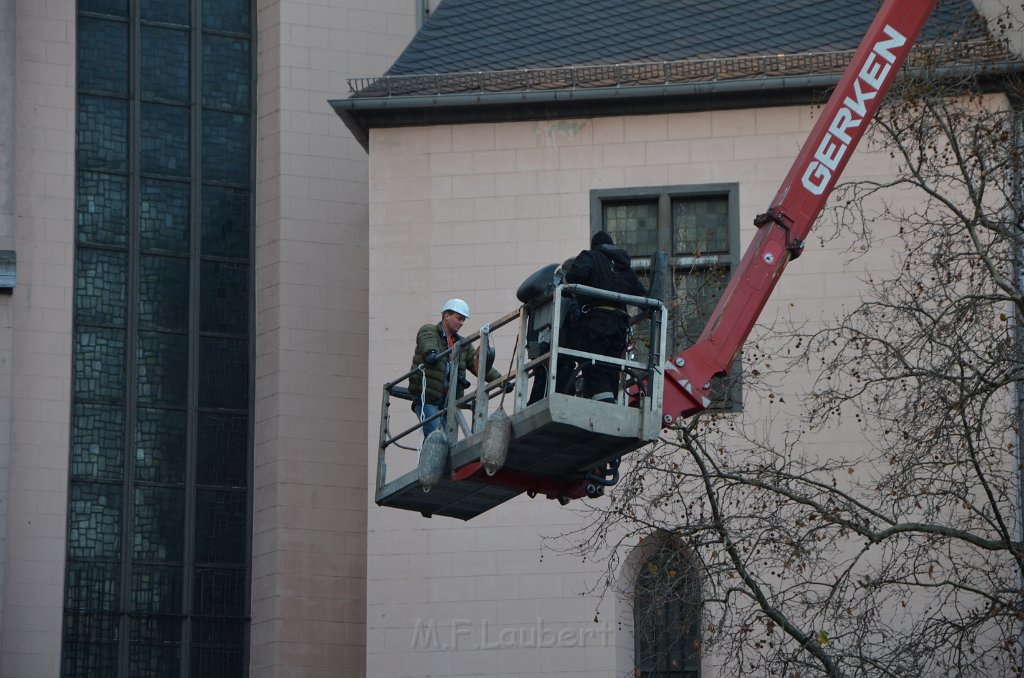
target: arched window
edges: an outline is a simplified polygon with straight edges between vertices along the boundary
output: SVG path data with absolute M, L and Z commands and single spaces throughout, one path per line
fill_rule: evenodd
M 702 595 L 699 568 L 690 551 L 678 539 L 666 538 L 661 540 L 653 554 L 639 567 L 634 591 L 634 653 L 635 675 L 639 678 L 696 678 L 700 677 Z

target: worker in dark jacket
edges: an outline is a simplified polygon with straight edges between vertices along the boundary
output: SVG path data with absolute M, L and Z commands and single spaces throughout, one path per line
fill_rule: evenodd
M 646 297 L 648 293 L 631 267 L 630 257 L 624 249 L 616 247 L 611 236 L 606 231 L 599 231 L 592 237 L 590 250 L 583 251 L 576 258 L 566 277 L 567 281 L 618 293 Z M 625 305 L 579 294 L 581 315 L 577 329 L 577 338 L 581 350 L 622 359 L 625 351 L 629 318 Z M 599 362 L 583 364 L 584 389 L 591 399 L 614 403 L 618 392 L 620 366 Z
M 566 295 L 561 304 L 561 316 L 559 320 L 551 321 L 550 312 L 543 314 L 542 309 L 531 314 L 527 337 L 527 356 L 532 359 L 550 350 L 551 323 L 559 322 L 559 347 L 564 348 L 577 349 L 576 334 L 576 324 L 579 317 L 579 306 L 574 295 Z M 572 356 L 564 354 L 559 356 L 557 363 L 556 386 L 556 393 L 570 394 L 574 391 L 573 379 L 576 363 Z M 527 404 L 531 404 L 542 399 L 547 395 L 548 379 L 548 362 L 537 364 L 534 374 L 534 382 Z M 543 288 L 550 305 L 550 291 L 562 284 L 574 260 L 570 258 L 555 268 L 549 281 L 545 281 Z M 523 284 L 524 286 L 543 274 L 554 265 L 550 265 L 541 269 Z M 522 301 L 528 301 L 522 285 L 516 295 Z M 538 331 L 533 326 L 538 317 L 543 318 L 538 324 L 547 323 L 542 330 Z
M 422 422 L 444 408 L 449 390 L 454 387 L 456 391 L 456 398 L 461 397 L 469 382 L 465 375 L 467 370 L 478 376 L 477 364 L 474 360 L 474 353 L 467 347 L 462 350 L 457 359 L 457 364 L 452 361 L 454 351 L 442 356 L 447 351 L 453 348 L 462 338 L 458 333 L 469 316 L 468 304 L 460 299 L 451 299 L 444 305 L 440 323 L 423 325 L 418 331 L 412 364 L 412 370 L 424 366 L 410 377 L 409 390 L 414 395 L 413 408 Z M 422 429 L 425 437 L 444 423 L 444 416 L 425 424 Z M 502 374 L 491 366 L 486 372 L 486 383 L 501 378 Z

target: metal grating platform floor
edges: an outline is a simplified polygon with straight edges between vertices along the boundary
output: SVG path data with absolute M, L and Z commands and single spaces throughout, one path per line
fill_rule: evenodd
M 505 469 L 532 476 L 566 481 L 580 478 L 589 470 L 636 449 L 651 441 L 643 437 L 643 410 L 556 394 L 511 416 L 512 434 Z M 378 505 L 420 512 L 425 516 L 441 515 L 467 520 L 516 496 L 523 491 L 488 483 L 472 478 L 456 482 L 446 478 L 425 493 L 415 469 L 378 489 L 376 500 Z M 483 434 L 479 433 L 457 442 L 451 451 L 451 470 L 455 471 L 479 460 Z

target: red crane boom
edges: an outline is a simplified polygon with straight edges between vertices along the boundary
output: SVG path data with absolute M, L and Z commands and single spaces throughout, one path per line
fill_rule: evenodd
M 804 241 L 872 118 L 936 4 L 936 0 L 887 0 L 874 20 L 767 211 L 754 220 L 758 230 L 697 342 L 666 362 L 663 416 L 666 425 L 707 408 L 710 403 L 708 391 L 712 377 L 726 373 L 741 349 L 788 262 L 800 255 Z
M 878 13 L 803 146 L 768 210 L 753 220 L 758 229 L 696 344 L 668 359 L 661 374 L 649 364 L 646 371 L 651 398 L 634 398 L 628 407 L 591 401 L 555 390 L 558 352 L 590 359 L 585 352 L 559 348 L 557 325 L 561 292 L 555 292 L 545 314 L 527 305 L 466 339 L 487 348 L 490 330 L 518 319 L 521 337 L 527 334 L 531 319 L 550 330 L 551 362 L 547 376 L 534 376 L 548 381 L 548 393 L 543 400 L 529 404 L 526 391 L 527 359 L 524 341 L 517 360 L 516 407 L 511 417 L 505 417 L 504 436 L 487 434 L 491 428 L 486 388 L 479 388 L 473 397 L 473 426 L 462 425 L 467 437 L 458 439 L 458 404 L 452 393 L 448 399 L 448 439 L 432 435 L 425 440 L 417 469 L 389 482 L 384 454 L 389 445 L 417 432 L 417 425 L 394 436 L 388 430 L 390 396 L 400 397 L 397 381 L 384 386 L 375 501 L 380 505 L 463 519 L 471 518 L 523 492 L 546 495 L 563 503 L 584 496 L 597 497 L 618 480 L 619 457 L 657 438 L 663 426 L 708 408 L 711 378 L 728 372 L 788 263 L 802 252 L 804 241 L 938 0 L 886 0 Z M 656 322 L 651 316 L 652 338 L 657 325 L 659 357 L 665 340 L 665 310 L 660 306 Z M 503 460 L 490 470 L 486 464 L 485 446 Z

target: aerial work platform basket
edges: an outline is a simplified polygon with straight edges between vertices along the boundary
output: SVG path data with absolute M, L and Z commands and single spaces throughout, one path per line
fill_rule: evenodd
M 439 479 L 425 484 L 418 461 L 423 423 L 407 407 L 414 398 L 406 386 L 419 367 L 383 387 L 375 501 L 378 505 L 468 520 L 526 491 L 530 496 L 541 495 L 566 503 L 573 498 L 601 496 L 603 489 L 616 481 L 619 458 L 657 438 L 662 427 L 663 370 L 667 312 L 659 300 L 612 293 L 579 285 L 561 285 L 463 339 L 452 349 L 452 353 L 477 349 L 486 357 L 495 337 L 507 332 L 516 346 L 510 373 L 457 399 L 453 388 L 443 411 L 426 421 L 441 418 L 446 440 L 444 470 Z M 579 293 L 629 307 L 634 314 L 634 346 L 620 359 L 559 346 L 562 321 L 569 295 Z M 556 375 L 569 364 L 574 368 L 569 384 L 576 385 L 582 365 L 595 360 L 620 367 L 621 382 L 617 402 L 600 402 L 571 393 L 556 392 Z M 504 464 L 491 475 L 480 460 L 488 439 L 488 417 L 499 409 L 508 411 L 511 427 Z M 515 387 L 505 404 L 505 385 L 511 381 Z M 531 379 L 546 382 L 530 390 Z M 393 410 L 395 402 L 408 405 Z M 398 472 L 389 477 L 389 465 Z

